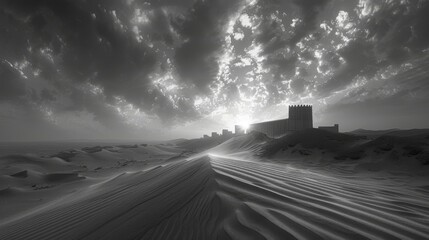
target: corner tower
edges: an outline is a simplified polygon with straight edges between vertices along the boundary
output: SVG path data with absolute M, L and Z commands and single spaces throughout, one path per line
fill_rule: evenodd
M 294 131 L 301 130 L 311 128 L 313 128 L 312 105 L 291 105 L 293 106 L 289 106 L 289 120 L 290 130 L 296 130 Z

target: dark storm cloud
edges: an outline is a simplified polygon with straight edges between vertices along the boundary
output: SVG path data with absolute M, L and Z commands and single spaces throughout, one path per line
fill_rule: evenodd
M 217 61 L 223 47 L 226 28 L 232 14 L 236 13 L 243 1 L 241 0 L 220 0 L 218 1 L 197 1 L 190 11 L 186 14 L 184 19 L 180 19 L 175 23 L 177 30 L 184 40 L 184 43 L 176 49 L 175 60 L 177 69 L 183 81 L 191 83 L 200 91 L 207 92 L 209 86 L 214 80 L 219 68 Z
M 292 81 L 290 85 L 291 89 L 292 90 L 294 94 L 299 94 L 305 91 L 305 87 L 308 83 L 302 78 L 298 78 L 293 80 Z
M 410 55 L 420 53 L 422 49 L 429 47 L 429 29 L 427 26 L 427 15 L 429 12 L 429 1 L 412 1 L 408 3 L 402 3 L 399 1 L 393 1 L 387 4 L 381 5 L 379 10 L 372 16 L 367 21 L 366 29 L 368 30 L 368 35 L 367 37 L 376 43 L 376 49 L 379 55 L 386 61 L 394 63 L 399 63 L 405 60 Z M 372 4 L 376 4 L 374 1 Z
M 333 91 L 344 88 L 346 86 L 351 83 L 354 78 L 359 75 L 366 76 L 371 76 L 376 72 L 377 68 L 377 64 L 373 50 L 373 46 L 363 41 L 353 41 L 346 46 L 340 50 L 338 54 L 345 60 L 345 64 L 337 70 L 332 78 L 331 78 L 324 84 L 319 87 L 319 94 L 322 96 L 326 96 Z
M 427 127 L 427 120 L 429 116 L 429 107 L 427 103 L 429 102 L 429 84 L 428 80 L 429 66 L 429 57 L 425 56 L 411 61 L 412 65 L 409 69 L 386 79 L 379 79 L 379 83 L 372 86 L 370 85 L 360 87 L 349 92 L 342 98 L 338 102 L 328 105 L 324 115 L 328 116 L 326 121 L 336 121 L 333 119 L 343 119 L 339 123 L 349 129 L 359 127 L 372 129 L 401 128 L 422 128 Z
M 0 101 L 17 101 L 21 97 L 26 94 L 26 88 L 22 78 L 19 73 L 13 68 L 5 61 L 0 61 L 0 78 L 1 82 L 0 93 Z
M 157 9 L 153 9 L 151 13 L 150 13 L 148 17 L 151 23 L 140 27 L 141 32 L 152 41 L 160 41 L 165 43 L 170 46 L 174 44 L 175 40 L 173 34 L 170 29 L 170 24 L 171 18 L 166 12 L 159 8 Z
M 324 72 L 328 71 L 330 69 L 337 69 L 341 64 L 340 60 L 340 56 L 336 53 L 332 51 L 331 52 L 327 52 L 327 53 L 323 55 L 322 62 L 321 66 L 320 67 L 321 71 Z
M 426 19 L 429 14 L 429 1 L 356 1 L 328 0 L 262 0 L 256 1 L 234 0 L 129 0 L 125 1 L 107 0 L 0 0 L 0 109 L 4 116 L 15 111 L 27 112 L 35 122 L 50 122 L 41 127 L 45 129 L 54 126 L 55 117 L 79 116 L 91 125 L 100 124 L 113 130 L 118 125 L 124 126 L 133 121 L 140 123 L 141 119 L 130 119 L 136 114 L 157 124 L 160 120 L 164 126 L 174 126 L 206 117 L 215 112 L 224 112 L 228 115 L 257 114 L 267 107 L 274 108 L 288 102 L 310 101 L 323 102 L 331 96 L 341 95 L 343 104 L 358 102 L 364 106 L 383 98 L 411 103 L 415 100 L 406 97 L 417 95 L 419 102 L 428 90 L 425 84 L 427 73 L 421 64 L 429 46 L 429 30 Z M 382 92 L 371 88 L 387 68 L 394 72 L 406 72 L 402 79 L 390 77 Z M 407 72 L 405 68 L 412 68 L 416 75 Z M 234 112 L 238 105 L 241 112 Z
M 299 42 L 302 38 L 306 37 L 309 33 L 316 29 L 317 23 L 317 19 L 319 14 L 330 0 L 295 0 L 294 2 L 300 9 L 302 15 L 302 21 L 298 25 L 292 37 L 290 38 L 289 43 L 292 46 Z
M 275 80 L 279 80 L 282 78 L 281 74 L 289 74 L 293 75 L 295 67 L 296 59 L 296 55 L 289 54 L 286 57 L 283 53 L 287 45 L 286 37 L 279 23 L 267 17 L 263 17 L 262 21 L 257 30 L 255 38 L 256 41 L 261 44 L 262 48 L 262 53 L 260 53 L 266 57 L 264 61 L 264 65 L 271 70 Z M 266 14 L 271 14 L 267 12 Z
M 177 117 L 182 118 L 194 118 L 196 115 L 182 99 L 175 109 L 172 102 L 158 90 L 151 87 L 149 75 L 159 67 L 162 61 L 157 50 L 150 47 L 151 42 L 139 42 L 131 24 L 134 9 L 147 2 L 136 1 L 129 5 L 124 1 L 56 1 L 52 0 L 38 1 L 15 0 L 2 2 L 0 16 L 4 20 L 0 29 L 3 33 L 0 39 L 2 45 L 1 56 L 11 62 L 19 62 L 25 59 L 30 62 L 30 66 L 39 72 L 39 77 L 49 81 L 63 95 L 70 95 L 71 102 L 76 105 L 76 109 L 88 109 L 100 119 L 111 117 L 99 112 L 96 108 L 102 108 L 100 103 L 95 107 L 91 105 L 91 101 L 81 101 L 69 93 L 76 91 L 75 85 L 88 82 L 102 88 L 103 92 L 106 97 L 105 101 L 112 104 L 115 97 L 120 97 L 145 111 L 159 116 L 162 120 L 169 121 Z M 151 9 L 151 13 L 148 17 L 151 22 L 150 26 L 139 26 L 143 36 L 152 41 L 160 41 L 170 46 L 173 42 L 169 26 L 169 16 L 160 9 Z M 10 82 L 10 89 L 4 96 L 22 94 L 22 86 L 18 86 L 19 82 L 6 80 L 5 84 Z M 145 9 L 149 9 L 151 5 L 144 5 Z M 45 52 L 49 54 L 51 59 L 47 59 Z M 48 97 L 44 91 L 42 98 Z M 189 115 L 182 112 L 193 113 Z
M 292 47 L 292 48 L 303 38 L 307 36 L 317 28 L 318 24 L 317 20 L 320 13 L 330 0 L 295 0 L 291 1 L 271 0 L 261 0 L 258 4 L 258 13 L 264 17 L 262 24 L 260 26 L 259 33 L 256 40 L 263 44 L 268 44 L 272 45 L 266 50 L 266 54 L 288 45 Z M 278 16 L 282 19 L 287 20 L 289 25 L 292 19 L 287 15 L 291 15 L 292 10 L 297 10 L 298 14 L 294 15 L 299 18 L 299 22 L 292 32 L 292 34 L 286 33 L 279 27 L 279 23 L 270 18 L 271 15 L 276 12 L 282 13 L 286 13 L 286 17 Z
M 279 55 L 275 55 L 268 57 L 265 63 L 265 64 L 270 67 L 271 70 L 275 80 L 281 80 L 285 79 L 290 78 L 294 75 L 295 75 L 296 65 L 298 59 L 297 55 L 293 55 L 289 57 L 285 57 L 284 55 L 278 54 Z
M 295 70 L 297 63 L 298 55 L 309 58 L 309 52 L 302 52 L 296 49 L 296 44 L 309 35 L 317 28 L 318 24 L 317 18 L 329 0 L 282 1 L 266 0 L 259 2 L 258 11 L 262 16 L 262 20 L 257 30 L 255 40 L 263 46 L 262 54 L 266 57 L 265 66 L 269 68 L 275 80 L 279 81 L 290 78 L 295 74 Z M 295 17 L 298 17 L 298 22 L 292 30 L 289 26 L 292 22 L 291 13 L 291 9 L 296 9 L 298 13 Z M 273 12 L 277 12 L 277 19 L 272 18 Z
M 267 18 L 263 18 L 262 22 L 259 27 L 256 35 L 255 40 L 262 44 L 263 48 L 263 55 L 269 55 L 275 53 L 278 49 L 283 49 L 287 44 L 283 31 L 279 23 L 274 20 Z
M 119 125 L 123 121 L 118 115 L 115 108 L 111 106 L 105 104 L 105 100 L 104 97 L 96 96 L 93 95 L 88 92 L 84 91 L 75 88 L 71 90 L 70 98 L 72 102 L 70 105 L 65 105 L 62 111 L 71 112 L 83 112 L 85 111 L 93 114 L 95 120 L 101 123 L 107 127 L 115 127 Z
M 358 29 L 357 38 L 349 43 L 337 52 L 345 61 L 344 65 L 324 84 L 318 88 L 320 96 L 326 96 L 337 90 L 341 90 L 352 82 L 356 76 L 361 76 L 372 77 L 377 71 L 384 67 L 392 65 L 397 66 L 411 59 L 423 54 L 423 51 L 429 47 L 429 28 L 427 28 L 427 16 L 429 13 L 429 1 L 423 1 L 406 2 L 396 1 L 392 1 L 388 3 L 381 3 L 378 1 L 369 1 L 367 7 L 373 11 L 367 16 L 363 16 Z

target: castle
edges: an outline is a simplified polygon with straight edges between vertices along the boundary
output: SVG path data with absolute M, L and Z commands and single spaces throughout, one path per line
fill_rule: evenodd
M 313 128 L 313 122 L 312 105 L 290 105 L 289 108 L 289 118 L 256 123 L 250 124 L 248 128 L 246 129 L 239 125 L 235 125 L 235 134 L 239 135 L 251 132 L 252 131 L 256 131 L 264 133 L 268 136 L 273 138 L 281 136 L 289 132 L 296 131 Z M 319 129 L 336 133 L 340 132 L 339 131 L 339 127 L 337 123 L 333 126 L 320 126 Z M 229 136 L 233 133 L 225 129 L 222 133 L 222 136 Z M 212 133 L 212 137 L 220 136 L 216 132 Z M 208 138 L 207 134 L 204 138 Z
M 293 105 L 289 107 L 289 118 L 276 120 L 257 123 L 250 124 L 246 132 L 255 131 L 261 132 L 266 134 L 270 137 L 277 137 L 283 135 L 288 132 L 302 130 L 306 129 L 313 128 L 312 105 Z M 236 133 L 244 132 L 243 130 L 239 128 L 241 127 L 236 125 Z

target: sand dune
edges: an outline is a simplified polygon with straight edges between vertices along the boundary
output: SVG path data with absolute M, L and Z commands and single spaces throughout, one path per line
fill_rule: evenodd
M 342 179 L 270 163 L 252 162 L 211 155 L 201 158 L 173 163 L 156 169 L 122 174 L 108 181 L 94 186 L 60 202 L 55 203 L 17 221 L 0 225 L 0 239 L 7 239 L 205 239 L 357 239 L 361 238 L 384 239 L 423 239 L 429 236 L 427 225 L 429 213 L 429 202 L 428 195 L 415 190 L 381 184 L 377 184 L 374 180 Z
M 423 166 L 429 165 L 429 139 L 426 134 L 427 131 L 422 131 L 418 133 L 414 130 L 412 135 L 409 130 L 403 131 L 395 131 L 395 135 L 390 135 L 386 134 L 372 139 L 368 139 L 357 136 L 345 134 L 337 134 L 315 129 L 310 129 L 299 132 L 295 132 L 278 139 L 273 139 L 264 143 L 259 149 L 258 154 L 260 157 L 285 162 L 289 162 L 294 159 L 298 159 L 302 163 L 315 162 L 317 167 L 328 164 L 334 166 L 340 163 L 346 163 L 362 170 L 376 171 L 385 170 L 393 171 L 416 175 L 429 175 L 429 169 Z
M 415 239 L 427 237 L 429 233 L 425 227 L 426 222 L 421 219 L 427 219 L 428 213 L 428 198 L 422 194 L 410 191 L 405 192 L 403 188 L 380 185 L 374 180 L 344 179 L 320 174 L 288 167 L 281 168 L 277 165 L 265 163 L 252 163 L 216 157 L 213 163 L 216 171 L 222 175 L 221 185 L 225 187 L 232 196 L 240 196 L 245 203 L 261 218 L 266 218 L 276 227 L 299 239 L 314 239 L 318 238 L 335 239 L 381 238 L 388 239 Z M 256 226 L 259 220 L 257 219 L 252 222 L 244 221 L 247 227 Z M 272 236 L 273 232 L 261 233 L 265 237 Z M 422 208 L 427 208 L 423 212 Z M 283 236 L 288 236 L 285 232 Z M 280 235 L 277 239 L 282 239 Z M 410 194 L 414 197 L 409 198 Z
M 47 158 L 51 168 L 33 167 L 35 162 L 44 166 L 39 158 L 21 159 L 17 162 L 21 170 L 0 176 L 1 180 L 8 179 L 8 187 L 0 188 L 0 205 L 24 209 L 18 214 L 0 208 L 9 218 L 0 219 L 0 239 L 425 239 L 429 238 L 429 186 L 426 176 L 415 176 L 386 171 L 369 174 L 360 165 L 372 157 L 370 156 L 357 160 L 339 160 L 326 153 L 334 143 L 355 147 L 356 140 L 359 146 L 365 146 L 370 153 L 378 143 L 361 142 L 360 138 L 343 136 L 319 135 L 319 140 L 327 136 L 332 140 L 318 148 L 302 143 L 298 135 L 283 139 L 283 145 L 258 133 L 254 133 L 220 142 L 218 146 L 194 155 L 175 145 L 150 145 L 133 147 L 114 147 L 119 151 L 79 151 L 67 161 Z M 101 170 L 57 171 L 63 167 L 76 164 L 100 164 Z M 269 159 L 260 156 L 270 143 L 277 152 Z M 291 152 L 298 149 L 311 151 L 309 155 L 296 154 Z M 29 183 L 38 181 L 40 189 L 30 188 Z M 3 164 L 11 165 L 10 158 L 3 158 Z M 116 160 L 126 164 L 112 165 Z M 35 169 L 43 169 L 51 172 L 39 172 Z M 41 183 L 53 185 L 47 188 Z M 56 168 L 54 163 L 62 163 Z M 288 148 L 284 152 L 282 146 Z

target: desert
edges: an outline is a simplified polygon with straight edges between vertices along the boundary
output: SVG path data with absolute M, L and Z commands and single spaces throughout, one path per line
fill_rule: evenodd
M 424 239 L 428 237 L 427 223 L 429 219 L 428 152 L 429 130 L 399 131 L 369 137 L 358 132 L 343 134 L 313 129 L 294 133 L 274 140 L 261 133 L 255 132 L 227 139 L 183 140 L 154 144 L 135 144 L 111 146 L 98 146 L 64 150 L 51 155 L 17 154 L 2 155 L 1 160 L 1 178 L 0 239 Z

